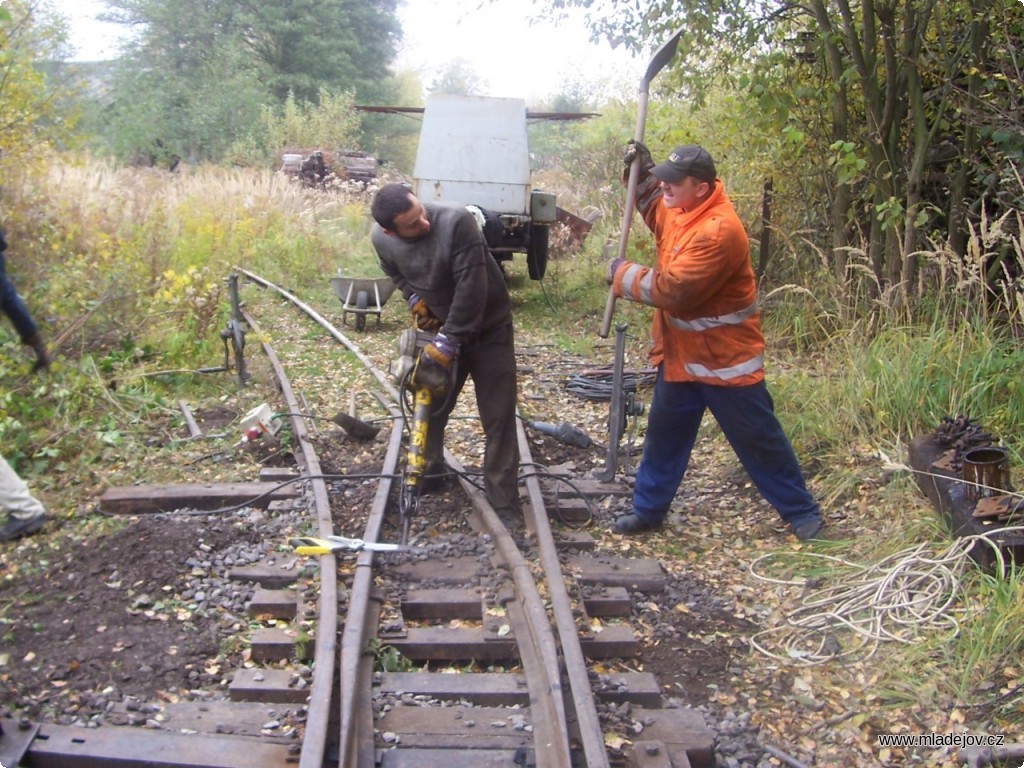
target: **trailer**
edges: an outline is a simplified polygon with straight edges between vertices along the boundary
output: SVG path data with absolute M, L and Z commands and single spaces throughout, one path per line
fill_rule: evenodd
M 527 129 L 528 112 L 523 99 L 441 94 L 428 97 L 424 110 L 414 170 L 414 192 L 420 200 L 455 202 L 469 207 L 477 216 L 492 255 L 500 262 L 509 261 L 516 252 L 526 254 L 529 277 L 537 281 L 544 277 L 548 258 L 548 238 L 550 226 L 557 220 L 555 194 L 532 189 Z

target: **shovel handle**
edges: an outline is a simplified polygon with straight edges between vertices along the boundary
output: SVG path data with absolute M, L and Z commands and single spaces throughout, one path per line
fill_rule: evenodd
M 610 287 L 607 298 L 602 324 L 599 333 L 600 338 L 605 339 L 609 336 L 612 318 L 613 317 L 616 303 L 616 296 L 613 287 Z
M 661 45 L 652 58 L 645 74 L 641 79 L 638 96 L 638 110 L 634 134 L 635 142 L 643 142 L 648 103 L 650 83 L 654 78 L 675 54 L 683 30 L 679 29 Z M 640 163 L 639 157 L 635 157 L 631 165 L 627 186 L 627 194 L 621 227 L 621 233 L 618 257 L 624 259 L 629 236 L 629 231 L 635 205 Z M 604 339 L 608 338 L 615 309 L 616 299 L 614 288 L 610 286 L 602 323 L 599 333 L 600 338 Z

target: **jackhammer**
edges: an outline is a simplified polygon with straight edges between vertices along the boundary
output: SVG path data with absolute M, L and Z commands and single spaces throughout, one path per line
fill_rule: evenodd
M 396 384 L 400 390 L 410 392 L 413 398 L 406 463 L 403 472 L 403 483 L 399 498 L 399 510 L 402 523 L 401 544 L 407 544 L 411 520 L 418 510 L 419 493 L 426 465 L 426 446 L 428 426 L 435 394 L 440 395 L 445 393 L 436 391 L 429 385 L 417 380 L 417 370 L 422 351 L 434 338 L 435 334 L 408 327 L 399 337 L 398 348 L 399 357 L 395 377 Z

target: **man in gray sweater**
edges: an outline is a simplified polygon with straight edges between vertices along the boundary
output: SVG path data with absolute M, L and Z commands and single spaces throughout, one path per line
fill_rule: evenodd
M 497 512 L 519 511 L 518 484 L 519 455 L 516 424 L 517 383 L 511 302 L 501 269 L 491 255 L 476 220 L 464 207 L 445 203 L 422 203 L 405 185 L 392 183 L 380 188 L 370 206 L 375 223 L 370 234 L 382 269 L 403 293 L 418 328 L 437 332 L 433 341 L 424 350 L 417 365 L 424 374 L 444 381 L 454 371 L 443 406 L 430 417 L 425 451 L 427 480 L 444 474 L 443 443 L 447 421 L 468 376 L 473 379 L 479 413 L 485 436 L 484 483 L 487 500 Z

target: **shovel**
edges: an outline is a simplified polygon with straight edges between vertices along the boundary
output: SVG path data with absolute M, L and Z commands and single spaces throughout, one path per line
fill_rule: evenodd
M 674 56 L 683 30 L 680 29 L 661 45 L 652 58 L 645 73 L 640 82 L 639 92 L 638 111 L 634 137 L 636 142 L 643 142 L 650 83 L 654 78 Z M 625 258 L 627 243 L 636 200 L 636 191 L 638 183 L 640 167 L 639 152 L 631 164 L 627 187 L 627 194 L 621 227 L 621 234 L 617 258 Z M 600 338 L 608 338 L 615 307 L 616 299 L 614 288 L 610 286 L 602 324 L 599 334 Z
M 355 417 L 356 408 L 355 399 L 355 391 L 350 391 L 350 406 L 349 413 L 339 412 L 330 419 L 340 427 L 350 436 L 360 440 L 371 440 L 378 434 L 380 427 L 361 420 Z

